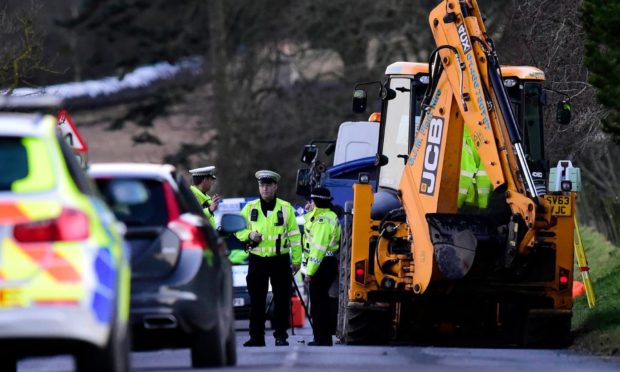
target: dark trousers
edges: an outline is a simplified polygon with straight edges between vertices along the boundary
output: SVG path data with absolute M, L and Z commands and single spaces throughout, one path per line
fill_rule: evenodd
M 331 339 L 333 325 L 332 316 L 332 302 L 329 296 L 329 289 L 332 283 L 335 279 L 337 275 L 337 260 L 333 257 L 325 257 L 322 261 L 317 271 L 312 277 L 309 287 L 311 307 L 311 313 L 313 325 L 314 340 L 319 343 L 332 345 L 332 337 Z
M 254 254 L 249 254 L 249 260 L 248 273 L 246 278 L 248 291 L 250 298 L 250 313 L 249 332 L 251 338 L 260 340 L 264 339 L 265 332 L 266 304 L 269 280 L 271 279 L 274 311 L 273 315 L 272 324 L 274 331 L 273 335 L 277 338 L 288 338 L 287 330 L 289 326 L 292 271 L 290 265 L 290 258 L 288 254 L 284 254 L 273 257 L 261 257 Z

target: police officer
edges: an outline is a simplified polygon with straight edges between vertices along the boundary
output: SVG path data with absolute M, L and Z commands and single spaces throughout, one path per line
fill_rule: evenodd
M 313 321 L 313 327 L 314 341 L 308 343 L 309 346 L 332 346 L 332 336 L 331 302 L 329 295 L 329 288 L 337 276 L 337 263 L 336 258 L 339 248 L 340 232 L 340 226 L 337 215 L 332 210 L 331 195 L 327 188 L 319 187 L 312 191 L 309 204 L 306 208 L 310 211 L 305 215 L 303 251 L 301 272 L 306 275 L 304 279 L 309 285 L 311 309 L 311 314 Z
M 479 154 L 467 128 L 465 126 L 461 162 L 461 170 L 459 182 L 458 207 L 460 208 L 464 207 L 484 209 L 488 206 L 492 185 L 488 176 L 480 159 Z
M 214 194 L 212 198 L 207 194 L 211 189 L 216 178 L 215 173 L 215 166 L 206 166 L 208 167 L 196 168 L 189 171 L 192 176 L 192 184 L 191 189 L 197 199 L 210 223 L 213 228 L 216 228 L 216 224 L 214 216 L 214 211 L 216 210 L 221 199 L 218 194 Z
M 265 346 L 265 319 L 266 299 L 270 279 L 273 293 L 274 315 L 272 321 L 276 346 L 287 346 L 290 310 L 289 305 L 291 290 L 292 270 L 297 271 L 301 262 L 300 232 L 296 220 L 294 210 L 290 203 L 276 197 L 280 175 L 275 172 L 267 170 L 259 170 L 255 175 L 258 181 L 260 198 L 246 204 L 241 213 L 247 220 L 249 227 L 235 234 L 240 241 L 246 242 L 250 253 L 248 271 L 246 279 L 250 298 L 250 338 L 243 346 Z M 291 255 L 293 264 L 291 268 Z

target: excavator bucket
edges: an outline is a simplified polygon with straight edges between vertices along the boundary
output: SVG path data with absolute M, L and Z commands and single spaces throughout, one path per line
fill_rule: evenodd
M 435 213 L 426 215 L 429 228 L 429 232 L 434 251 L 434 256 L 437 267 L 446 279 L 459 279 L 467 275 L 473 265 L 477 254 L 483 246 L 496 241 L 498 237 L 489 218 L 485 216 L 475 215 L 464 215 Z

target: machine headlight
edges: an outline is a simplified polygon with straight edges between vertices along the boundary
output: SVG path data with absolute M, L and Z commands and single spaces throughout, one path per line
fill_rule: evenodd
M 358 182 L 362 184 L 368 184 L 369 182 L 369 177 L 368 173 L 360 173 L 358 177 Z

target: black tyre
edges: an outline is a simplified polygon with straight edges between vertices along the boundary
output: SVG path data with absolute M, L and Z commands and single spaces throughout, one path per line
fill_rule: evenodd
M 530 316 L 527 319 L 523 328 L 522 344 L 527 347 L 538 348 L 563 348 L 568 347 L 571 343 L 571 316 L 545 317 Z
M 0 371 L 15 372 L 17 372 L 17 365 L 18 359 L 14 356 L 7 353 L 3 353 L 1 354 L 0 355 Z
M 340 263 L 339 271 L 340 279 L 338 310 L 337 336 L 342 344 L 363 345 L 379 345 L 388 343 L 393 332 L 392 322 L 393 312 L 389 306 L 364 306 L 360 304 L 353 304 L 349 305 L 348 296 L 351 267 L 352 219 L 352 202 L 346 202 L 345 207 L 344 226 L 341 234 Z
M 107 343 L 104 348 L 100 348 L 93 345 L 89 345 L 77 355 L 75 356 L 76 368 L 77 372 L 128 372 L 130 369 L 129 357 L 130 351 L 130 339 L 128 329 L 126 323 L 122 323 L 115 321 Z
M 341 234 L 341 238 L 339 264 L 339 285 L 338 308 L 336 331 L 336 335 L 344 344 L 346 317 L 346 310 L 348 302 L 348 295 L 350 275 L 351 251 L 352 218 L 351 211 L 351 202 L 347 202 L 345 205 L 345 211 L 343 227 Z
M 231 325 L 228 337 L 226 341 L 226 366 L 235 366 L 237 362 L 236 340 L 236 336 L 234 326 L 234 322 L 231 322 Z
M 384 345 L 390 342 L 393 332 L 393 325 L 392 327 L 393 313 L 391 307 L 379 308 L 381 307 L 354 306 L 349 305 L 345 313 L 344 336 L 341 340 L 343 343 L 351 345 Z
M 225 343 L 218 326 L 208 331 L 197 331 L 193 336 L 191 347 L 191 360 L 193 368 L 218 367 L 223 367 L 226 363 L 226 356 Z

